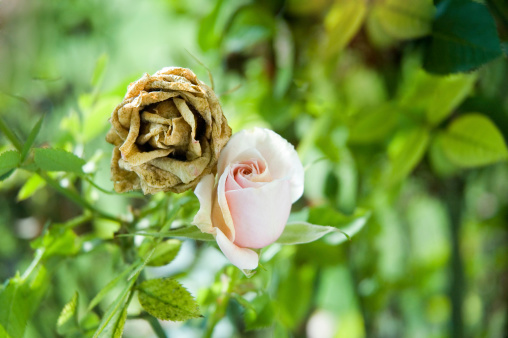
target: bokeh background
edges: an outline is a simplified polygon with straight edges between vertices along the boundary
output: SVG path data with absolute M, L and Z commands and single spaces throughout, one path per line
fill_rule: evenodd
M 97 0 L 0 0 L 0 116 L 22 140 L 43 114 L 45 120 L 35 144 L 65 149 L 87 160 L 95 184 L 110 192 L 109 163 L 112 147 L 104 139 L 112 109 L 121 101 L 128 84 L 143 75 L 171 65 L 191 68 L 204 83 L 213 84 L 234 132 L 254 126 L 269 127 L 293 143 L 307 169 L 305 195 L 294 207 L 295 218 L 304 217 L 318 224 L 331 225 L 335 219 L 364 210 L 372 213 L 365 227 L 347 243 L 336 246 L 331 238 L 299 246 L 272 245 L 263 252 L 264 270 L 238 284 L 214 330 L 214 337 L 502 337 L 508 335 L 508 165 L 504 154 L 508 132 L 508 66 L 505 53 L 493 51 L 480 29 L 471 40 L 484 44 L 479 62 L 447 67 L 446 51 L 432 40 L 437 30 L 436 10 L 454 1 L 347 1 L 317 0 L 313 1 Z M 119 225 L 102 219 L 91 219 L 73 230 L 87 245 L 54 263 L 44 285 L 45 292 L 27 327 L 25 337 L 55 337 L 57 316 L 78 289 L 82 311 L 98 291 L 123 270 L 122 250 L 112 237 Z M 56 192 L 37 175 L 27 170 L 18 170 L 0 184 L 0 280 L 5 280 L 26 269 L 35 254 L 30 242 L 38 238 L 47 222 L 64 222 L 83 213 L 81 207 Z M 169 336 L 201 337 L 223 294 L 224 275 L 229 273 L 227 262 L 213 245 L 186 240 L 176 260 L 166 267 L 148 269 L 149 277 L 174 276 L 195 295 L 206 318 L 180 323 L 162 323 Z M 497 155 L 477 162 L 453 158 L 442 145 L 451 122 L 472 112 L 488 118 L 503 138 Z M 145 197 L 108 194 L 70 175 L 54 174 L 63 185 L 70 184 L 98 208 L 116 215 L 166 199 L 162 196 Z M 148 324 L 135 316 L 140 307 L 134 303 L 125 327 L 124 337 L 155 336 Z M 502 42 L 507 31 L 508 10 L 501 0 L 486 4 L 496 20 L 498 35 Z M 100 317 L 115 296 L 114 289 L 96 314 Z M 13 147 L 0 132 L 0 153 Z M 430 71 L 441 73 L 468 70 L 451 75 L 430 75 Z M 472 125 L 469 134 L 481 133 Z

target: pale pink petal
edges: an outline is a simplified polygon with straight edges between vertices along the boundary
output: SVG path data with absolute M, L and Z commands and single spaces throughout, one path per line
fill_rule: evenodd
M 225 189 L 226 191 L 233 190 L 238 190 L 243 188 L 235 179 L 232 174 L 232 170 L 230 170 L 227 174 L 225 185 Z
M 213 227 L 211 217 L 213 198 L 214 179 L 214 175 L 210 174 L 203 177 L 196 187 L 194 192 L 200 203 L 200 208 L 193 220 L 192 224 L 196 225 L 202 232 L 211 232 Z
M 258 188 L 248 188 L 240 190 L 235 190 L 226 192 L 227 201 L 235 227 L 235 236 L 234 243 L 241 247 L 260 248 L 267 246 L 277 240 L 281 234 L 286 224 L 290 211 L 292 203 L 290 193 L 290 181 L 286 179 L 284 180 L 276 180 Z
M 216 228 L 216 240 L 218 245 L 221 250 L 231 263 L 241 269 L 246 269 L 250 270 L 255 269 L 258 265 L 259 258 L 256 252 L 252 250 L 245 248 L 239 247 L 226 237 L 220 229 Z
M 253 128 L 255 129 L 241 131 L 233 135 L 222 151 L 219 159 L 218 166 L 219 173 L 222 173 L 230 163 L 248 159 L 249 158 L 237 158 L 247 150 L 252 149 L 257 149 L 267 164 L 273 179 L 289 178 L 291 187 L 291 201 L 294 202 L 303 195 L 303 186 L 304 172 L 303 167 L 293 146 L 282 137 L 271 130 L 260 128 Z
M 219 179 L 217 190 L 217 195 L 218 203 L 220 207 L 225 225 L 229 228 L 231 235 L 231 241 L 235 241 L 235 227 L 232 219 L 227 200 L 225 194 L 225 185 L 229 172 L 230 168 L 229 164 L 226 168 L 225 172 L 223 172 Z

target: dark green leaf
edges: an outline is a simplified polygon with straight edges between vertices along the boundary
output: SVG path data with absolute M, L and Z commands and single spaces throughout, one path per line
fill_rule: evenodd
M 82 166 L 85 164 L 85 161 L 73 154 L 62 149 L 40 148 L 35 150 L 35 162 L 40 169 L 47 171 L 57 171 L 72 172 L 78 174 L 83 174 Z
M 44 116 L 42 116 L 35 125 L 32 129 L 25 143 L 24 142 L 23 148 L 21 154 L 21 160 L 19 161 L 23 162 L 25 159 L 29 151 L 33 145 L 38 134 L 41 128 Z
M 9 172 L 17 167 L 20 161 L 20 154 L 18 151 L 10 150 L 12 151 L 7 151 L 0 154 L 0 176 L 1 176 Z
M 198 306 L 191 294 L 175 280 L 167 278 L 147 280 L 138 286 L 138 295 L 140 303 L 145 310 L 153 316 L 163 320 L 179 321 L 183 321 L 188 319 L 201 317 Z
M 501 55 L 501 49 L 495 23 L 486 6 L 474 1 L 467 1 L 445 0 L 438 4 L 435 18 L 432 29 L 432 35 L 426 46 L 424 58 L 424 68 L 432 73 L 445 74 L 459 72 L 465 72 L 477 68 L 483 64 Z
M 504 140 L 498 128 L 485 116 L 478 114 L 468 114 L 455 119 L 450 125 L 447 130 L 439 135 L 439 143 L 448 159 L 456 165 L 467 168 L 486 165 L 508 159 L 508 151 Z

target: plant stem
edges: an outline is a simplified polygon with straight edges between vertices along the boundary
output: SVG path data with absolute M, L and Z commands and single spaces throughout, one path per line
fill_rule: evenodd
M 4 119 L 0 118 L 0 129 L 13 145 L 18 151 L 22 151 L 22 144 L 18 137 L 14 134 L 3 120 Z
M 46 182 L 49 185 L 75 203 L 91 211 L 95 214 L 103 218 L 116 222 L 121 223 L 119 219 L 109 214 L 97 209 L 75 192 L 68 189 L 62 187 L 57 181 L 52 178 L 46 173 L 39 170 L 37 172 Z
M 152 328 L 154 332 L 157 336 L 159 338 L 167 338 L 167 336 L 165 332 L 157 318 L 154 317 L 148 314 L 148 315 L 143 316 L 143 320 L 144 319 L 149 323 Z

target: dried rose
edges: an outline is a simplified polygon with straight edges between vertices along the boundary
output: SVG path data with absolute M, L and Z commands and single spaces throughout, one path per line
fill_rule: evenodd
M 196 75 L 189 69 L 172 67 L 162 69 L 151 76 L 147 74 L 129 86 L 123 101 L 114 109 L 110 121 L 112 126 L 105 139 L 115 146 L 111 164 L 112 179 L 117 192 L 123 192 L 142 188 L 144 194 L 155 193 L 161 191 L 170 191 L 179 193 L 195 187 L 202 177 L 212 172 L 216 166 L 219 154 L 231 135 L 231 129 L 228 125 L 217 98 L 213 91 L 206 85 L 197 79 Z

